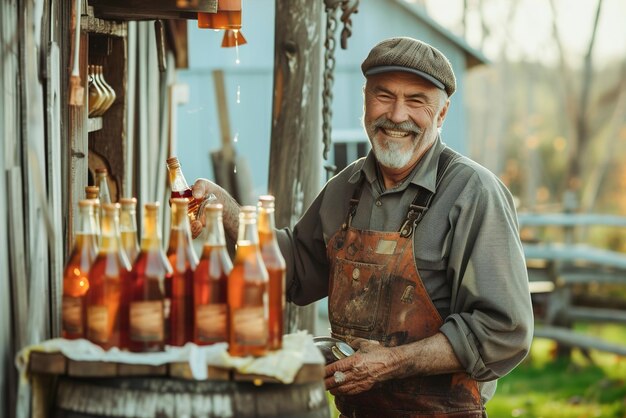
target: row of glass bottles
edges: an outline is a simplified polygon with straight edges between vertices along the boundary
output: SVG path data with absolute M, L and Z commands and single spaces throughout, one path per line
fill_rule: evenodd
M 260 197 L 258 233 L 256 223 L 256 207 L 245 207 L 241 209 L 238 245 L 234 269 L 226 250 L 220 204 L 206 205 L 205 215 L 208 234 L 199 263 L 191 245 L 187 199 L 172 199 L 172 225 L 167 254 L 163 255 L 158 227 L 158 204 L 145 204 L 141 250 L 137 250 L 135 211 L 136 199 L 123 199 L 118 220 L 119 204 L 104 204 L 100 240 L 96 231 L 95 200 L 80 201 L 80 221 L 76 236 L 76 245 L 65 270 L 63 310 L 63 328 L 65 338 L 85 337 L 106 348 L 116 346 L 134 351 L 153 351 L 162 349 L 165 342 L 171 345 L 182 345 L 191 340 L 201 345 L 228 340 L 231 355 L 260 355 L 267 349 L 280 349 L 283 334 L 282 317 L 284 302 L 284 263 L 273 234 L 273 196 Z M 98 240 L 101 248 L 94 260 Z

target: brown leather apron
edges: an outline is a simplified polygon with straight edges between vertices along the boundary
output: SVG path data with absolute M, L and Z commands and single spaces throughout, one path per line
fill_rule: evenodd
M 415 264 L 412 233 L 430 203 L 433 194 L 422 188 L 409 210 L 400 232 L 380 232 L 353 228 L 351 224 L 360 196 L 361 185 L 356 191 L 345 223 L 329 242 L 327 248 L 331 269 L 329 292 L 329 315 L 333 336 L 349 341 L 355 337 L 371 339 L 390 347 L 417 341 L 437 333 L 443 322 L 425 288 Z M 343 416 L 360 418 L 401 417 L 405 418 L 474 417 L 483 417 L 483 408 L 477 383 L 465 372 L 431 376 L 417 376 L 387 381 L 377 384 L 367 392 L 352 396 L 337 396 L 335 400 L 337 407 Z M 442 174 L 450 160 L 444 155 L 439 162 L 438 181 Z M 429 193 L 425 204 L 417 204 Z

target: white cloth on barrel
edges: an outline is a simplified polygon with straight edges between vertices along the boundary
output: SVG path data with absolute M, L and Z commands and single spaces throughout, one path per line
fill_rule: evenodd
M 283 348 L 269 353 L 260 357 L 233 357 L 228 354 L 228 343 L 222 343 L 206 346 L 199 346 L 190 342 L 182 347 L 166 346 L 165 351 L 152 353 L 135 353 L 121 350 L 117 348 L 106 350 L 84 339 L 72 340 L 57 338 L 26 347 L 19 352 L 16 357 L 16 364 L 22 376 L 26 377 L 29 356 L 32 351 L 51 352 L 61 352 L 69 359 L 77 361 L 96 361 L 159 366 L 168 363 L 185 362 L 189 364 L 193 377 L 198 380 L 204 380 L 210 378 L 207 366 L 211 366 L 234 369 L 241 373 L 248 374 L 257 374 L 275 378 L 284 383 L 291 383 L 303 364 L 324 364 L 324 359 L 314 343 L 310 334 L 302 331 L 285 335 L 283 339 Z

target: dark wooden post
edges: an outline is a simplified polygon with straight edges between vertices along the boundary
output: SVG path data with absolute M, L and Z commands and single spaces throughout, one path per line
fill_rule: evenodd
M 320 100 L 321 90 L 322 22 L 323 0 L 277 0 L 275 8 L 275 52 L 273 114 L 269 174 L 269 190 L 276 198 L 276 223 L 278 227 L 293 226 L 320 190 L 321 148 L 321 116 Z M 286 314 L 288 332 L 301 328 L 314 332 L 315 316 L 314 304 L 301 309 L 289 303 Z

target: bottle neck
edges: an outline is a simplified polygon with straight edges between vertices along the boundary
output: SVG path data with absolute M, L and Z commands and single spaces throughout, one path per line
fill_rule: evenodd
M 144 214 L 143 223 L 142 222 L 143 227 L 141 243 L 141 251 L 161 250 L 161 235 L 158 226 L 158 213 L 154 210 L 146 210 Z
M 123 205 L 120 214 L 120 232 L 137 232 L 136 211 L 135 207 L 125 207 Z
M 258 232 L 266 235 L 273 236 L 275 228 L 274 210 L 273 208 L 269 208 L 259 207 L 258 224 Z
M 79 218 L 78 227 L 76 233 L 80 234 L 89 235 L 93 235 L 97 234 L 96 227 L 94 209 L 93 205 L 88 207 L 81 207 L 79 210 Z
M 101 204 L 112 203 L 111 199 L 106 175 L 99 175 L 97 178 L 97 185 L 99 188 L 99 199 Z
M 117 212 L 114 213 L 105 211 L 102 217 L 100 226 L 101 230 L 101 243 L 100 248 L 102 252 L 115 252 L 119 250 L 119 216 Z
M 225 236 L 223 224 L 223 219 L 222 212 L 218 211 L 205 211 L 206 217 L 206 222 L 207 238 L 204 245 L 219 246 L 225 246 Z
M 189 219 L 187 215 L 187 205 L 173 204 L 171 208 L 171 220 L 170 247 L 174 244 L 174 240 L 178 240 L 179 246 L 182 241 L 184 241 L 191 243 L 191 231 Z
M 172 167 L 168 167 L 170 180 L 170 186 L 172 191 L 177 192 L 186 190 L 190 188 L 181 170 L 180 166 L 176 166 Z
M 238 236 L 238 245 L 258 245 L 258 237 L 257 222 L 256 217 L 240 217 L 239 223 Z

